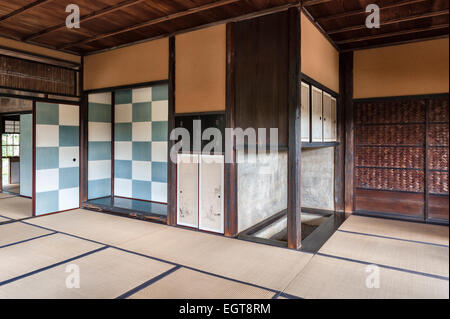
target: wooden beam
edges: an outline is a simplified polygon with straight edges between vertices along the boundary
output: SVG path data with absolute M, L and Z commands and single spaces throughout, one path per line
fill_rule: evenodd
M 315 19 L 321 22 L 332 20 L 345 18 L 361 14 L 366 14 L 365 9 L 366 8 L 362 8 L 362 9 L 355 10 L 341 13 L 337 14 L 318 17 Z M 399 1 L 395 3 L 388 5 L 384 6 L 380 6 L 380 11 L 399 7 L 423 2 L 427 2 L 429 0 L 406 0 L 404 1 Z
M 342 44 L 358 42 L 377 39 L 389 37 L 399 36 L 404 35 L 418 33 L 435 30 L 444 29 L 448 29 L 449 25 L 450 24 L 438 24 L 440 25 L 431 26 L 423 28 L 418 28 L 393 32 L 378 34 L 367 36 L 337 41 L 335 42 L 339 45 Z
M 396 18 L 389 20 L 379 22 L 381 26 L 384 26 L 392 24 L 404 22 L 417 20 L 427 18 L 439 16 L 449 14 L 449 9 L 438 11 L 432 12 L 428 12 L 416 15 L 405 17 L 400 18 Z M 329 35 L 359 30 L 365 29 L 368 27 L 364 24 L 360 24 L 362 25 L 353 26 L 326 31 Z
M 225 149 L 225 176 L 224 195 L 226 199 L 225 212 L 225 236 L 232 237 L 236 236 L 238 232 L 237 190 L 237 171 L 235 143 L 232 133 L 230 139 L 233 138 L 231 145 L 229 145 L 229 149 Z M 226 77 L 226 107 L 225 114 L 226 128 L 235 128 L 235 80 L 234 76 L 235 64 L 235 23 L 233 22 L 226 25 L 226 48 L 227 52 Z
M 383 47 L 396 45 L 403 44 L 407 44 L 411 43 L 427 41 L 431 40 L 444 39 L 449 37 L 449 34 L 444 34 L 446 35 L 441 35 L 429 37 L 419 37 L 414 39 L 397 41 L 391 41 L 388 43 L 372 45 L 367 45 L 355 47 L 345 48 L 343 48 L 339 51 L 342 53 L 352 51 L 363 50 Z
M 168 169 L 167 198 L 168 202 L 167 209 L 167 225 L 176 225 L 177 219 L 177 164 L 171 158 L 172 148 L 175 143 L 176 142 L 170 139 L 170 135 L 175 126 L 175 82 L 175 75 L 176 61 L 175 46 L 176 42 L 174 36 L 169 38 L 169 70 L 168 99 L 169 97 L 168 106 L 168 132 L 169 136 L 168 141 Z
M 301 137 L 300 78 L 301 63 L 300 58 L 301 35 L 300 28 L 300 12 L 299 8 L 290 8 L 288 11 L 288 27 L 289 31 L 288 36 L 288 127 L 289 136 L 288 167 L 288 197 L 287 220 L 287 227 L 288 247 L 297 250 L 301 248 Z
M 154 19 L 149 20 L 138 24 L 115 31 L 106 33 L 77 42 L 64 45 L 58 49 L 64 49 L 73 47 L 81 45 L 116 35 L 139 29 L 145 27 L 172 20 L 182 17 L 197 13 L 233 3 L 241 0 L 220 0 L 208 4 L 199 6 L 183 11 L 172 14 L 162 17 Z
M 344 186 L 345 208 L 345 213 L 352 213 L 354 208 L 354 185 L 353 181 L 354 177 L 354 130 L 353 107 L 353 52 L 347 52 L 345 53 L 340 53 L 339 61 L 340 77 L 340 91 L 345 123 L 345 143 L 345 171 Z
M 304 7 L 308 7 L 320 4 L 331 2 L 333 0 L 306 0 L 302 1 L 302 6 Z
M 120 10 L 124 9 L 131 6 L 136 5 L 145 1 L 146 0 L 127 0 L 117 4 L 107 7 L 97 11 L 95 11 L 81 17 L 80 18 L 80 23 L 86 22 L 103 16 L 114 12 Z M 22 38 L 22 41 L 28 41 L 37 38 L 41 36 L 67 27 L 65 23 L 61 23 L 61 24 L 48 28 L 33 34 L 27 36 Z
M 36 8 L 45 4 L 53 0 L 39 0 L 34 2 L 33 2 L 14 11 L 1 17 L 0 18 L 0 23 L 20 14 L 24 13 L 31 9 Z

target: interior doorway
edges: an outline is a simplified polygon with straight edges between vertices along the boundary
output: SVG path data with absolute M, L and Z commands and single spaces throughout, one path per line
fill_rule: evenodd
M 33 137 L 32 109 L 33 105 L 32 101 L 23 99 L 4 97 L 0 97 L 0 116 L 1 154 L 0 210 L 1 222 L 16 220 L 32 217 L 32 160 L 33 156 L 32 143 Z

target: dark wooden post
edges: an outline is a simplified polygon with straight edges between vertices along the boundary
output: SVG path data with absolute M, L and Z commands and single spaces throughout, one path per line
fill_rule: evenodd
M 336 121 L 337 125 L 337 136 L 336 141 L 340 144 L 335 147 L 334 162 L 335 171 L 334 182 L 334 196 L 335 210 L 338 212 L 345 212 L 345 142 L 346 138 L 345 133 L 345 107 L 344 96 L 346 79 L 343 64 L 341 63 L 339 70 L 339 92 L 340 94 L 337 100 L 337 108 L 336 113 L 337 117 Z M 340 57 L 340 61 L 342 61 L 342 54 Z
M 3 156 L 2 149 L 3 151 L 2 144 L 2 136 L 4 128 L 3 127 L 3 117 L 0 113 L 0 192 L 4 191 L 3 190 L 3 184 L 2 179 L 3 181 L 2 168 Z
M 225 149 L 225 179 L 224 192 L 226 201 L 224 213 L 225 215 L 225 235 L 231 237 L 236 236 L 238 231 L 237 192 L 237 169 L 235 148 L 234 147 L 234 139 L 229 149 Z M 226 128 L 235 128 L 235 80 L 234 76 L 235 60 L 235 22 L 231 23 L 228 23 L 226 29 L 226 48 L 227 52 L 226 57 L 227 58 L 226 65 L 226 108 L 225 112 L 226 120 Z
M 88 95 L 84 93 L 84 78 L 84 56 L 81 59 L 81 66 L 79 84 L 79 89 L 81 94 L 80 117 L 80 131 L 79 135 L 80 143 L 80 206 L 88 200 Z
M 177 195 L 177 178 L 176 174 L 177 168 L 176 163 L 171 161 L 171 152 L 174 142 L 170 138 L 170 133 L 175 127 L 175 74 L 176 61 L 175 50 L 175 37 L 173 36 L 169 38 L 169 93 L 168 126 L 168 132 L 169 136 L 168 141 L 168 173 L 167 198 L 168 202 L 167 209 L 167 225 L 176 225 Z
M 288 39 L 288 121 L 289 143 L 288 168 L 288 199 L 287 222 L 288 247 L 294 249 L 299 249 L 301 246 L 301 128 L 300 87 L 300 54 L 301 39 L 300 28 L 300 13 L 299 8 L 290 8 L 288 11 L 289 34 Z
M 340 53 L 340 79 L 341 83 L 340 86 L 342 105 L 345 115 L 345 185 L 344 189 L 345 197 L 345 213 L 352 213 L 354 209 L 354 130 L 353 107 L 353 52 Z

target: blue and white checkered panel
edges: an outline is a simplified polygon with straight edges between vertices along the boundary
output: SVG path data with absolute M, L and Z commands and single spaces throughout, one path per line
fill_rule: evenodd
M 88 98 L 88 139 L 89 143 L 88 148 L 88 199 L 92 199 L 111 196 L 111 145 L 112 141 L 111 132 L 112 127 L 111 118 L 112 107 L 111 102 L 112 92 L 90 94 Z
M 79 106 L 37 102 L 36 105 L 36 215 L 46 214 L 80 207 L 79 206 Z
M 117 91 L 115 97 L 115 173 L 114 192 L 116 196 L 167 203 L 167 148 L 168 130 L 167 126 L 168 118 L 168 88 L 166 84 L 150 87 Z

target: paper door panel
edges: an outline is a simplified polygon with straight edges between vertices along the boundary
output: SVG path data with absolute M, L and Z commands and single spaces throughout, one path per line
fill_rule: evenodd
M 202 155 L 200 158 L 200 212 L 199 228 L 203 230 L 211 231 L 220 233 L 224 233 L 224 209 L 223 192 L 224 156 Z
M 177 182 L 177 224 L 197 228 L 198 226 L 198 171 L 199 167 L 198 162 L 198 155 L 184 154 L 178 154 L 177 165 L 178 175 Z

